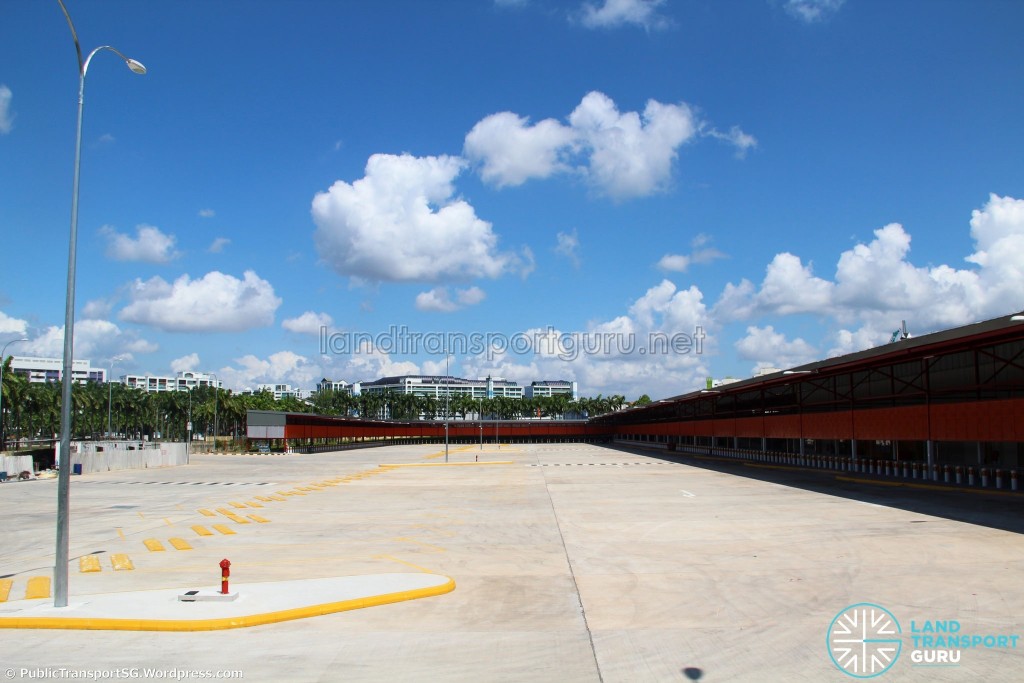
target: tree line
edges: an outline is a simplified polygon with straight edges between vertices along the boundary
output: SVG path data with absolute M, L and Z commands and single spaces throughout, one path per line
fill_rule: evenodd
M 452 394 L 450 398 L 393 393 L 364 393 L 356 397 L 344 391 L 317 392 L 308 402 L 292 397 L 276 399 L 270 391 L 246 394 L 205 386 L 186 391 L 151 393 L 119 383 L 86 382 L 74 384 L 72 392 L 72 439 L 103 438 L 109 433 L 117 438 L 142 439 L 187 440 L 190 419 L 193 434 L 212 437 L 216 425 L 217 435 L 244 438 L 247 431 L 247 410 L 261 410 L 411 421 L 422 419 L 493 419 L 508 420 L 529 418 L 582 419 L 621 409 L 627 403 L 622 395 L 572 399 L 569 395 L 515 399 L 502 396 L 478 399 L 465 394 Z M 9 356 L 4 364 L 1 433 L 6 441 L 48 439 L 60 433 L 61 384 L 57 382 L 32 383 L 23 375 L 11 371 Z M 651 401 L 645 395 L 632 405 Z

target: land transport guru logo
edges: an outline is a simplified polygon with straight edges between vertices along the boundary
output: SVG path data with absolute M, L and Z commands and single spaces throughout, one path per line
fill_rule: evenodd
M 895 615 L 885 608 L 873 603 L 859 603 L 845 608 L 834 617 L 827 632 L 827 646 L 829 655 L 835 666 L 848 675 L 857 678 L 872 678 L 882 675 L 892 667 L 900 656 L 904 638 L 900 624 Z M 910 621 L 909 641 L 912 645 L 910 659 L 913 667 L 955 667 L 960 665 L 962 650 L 993 649 L 1002 650 L 1017 649 L 1021 635 L 972 633 L 965 632 L 958 620 L 914 620 Z
M 827 642 L 829 654 L 834 664 L 843 672 L 856 678 L 870 678 L 881 675 L 895 664 L 902 649 L 901 628 L 895 616 L 883 607 L 869 603 L 859 603 L 846 608 L 835 616 L 828 629 Z

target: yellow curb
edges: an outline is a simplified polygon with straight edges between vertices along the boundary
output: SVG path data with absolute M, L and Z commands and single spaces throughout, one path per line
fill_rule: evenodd
M 395 464 L 381 464 L 377 467 L 388 469 L 389 468 L 412 467 L 435 467 L 458 466 L 472 466 L 495 465 L 512 465 L 517 464 L 513 461 L 483 461 L 481 462 L 468 462 L 446 463 L 417 463 Z
M 79 569 L 80 573 L 100 572 L 101 568 L 99 558 L 98 556 L 90 554 L 91 555 L 86 555 L 79 558 Z
M 880 480 L 856 478 L 852 477 L 836 476 L 836 480 L 858 483 L 898 487 L 905 487 L 936 491 L 959 492 L 965 492 L 979 494 L 1009 496 L 1020 496 L 1019 492 L 1008 491 L 996 489 L 980 488 L 971 488 L 967 485 L 962 484 L 958 485 L 954 484 L 945 485 L 916 483 L 912 481 L 905 481 L 891 482 Z
M 128 555 L 119 553 L 111 555 L 111 562 L 112 566 L 115 571 L 128 570 L 133 570 L 134 566 Z
M 439 586 L 398 592 L 255 615 L 203 620 L 162 620 L 94 618 L 42 617 L 16 617 L 0 619 L 0 628 L 99 630 L 182 632 L 220 630 L 250 627 L 324 615 L 440 595 L 453 591 L 456 587 L 453 579 L 449 578 L 447 582 Z
M 29 579 L 26 588 L 25 599 L 37 599 L 50 597 L 50 578 L 45 576 L 36 576 Z

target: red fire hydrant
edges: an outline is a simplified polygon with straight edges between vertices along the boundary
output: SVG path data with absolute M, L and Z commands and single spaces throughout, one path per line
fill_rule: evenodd
M 222 570 L 222 575 L 221 580 L 222 584 L 221 591 L 222 594 L 228 594 L 229 590 L 230 562 L 228 559 L 224 559 L 219 563 Z

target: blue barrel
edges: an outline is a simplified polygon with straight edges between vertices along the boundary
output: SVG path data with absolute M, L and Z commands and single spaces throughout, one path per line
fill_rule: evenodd
M 72 471 L 74 475 L 81 475 L 82 473 L 82 464 L 78 463 L 79 464 L 73 464 L 73 468 Z

